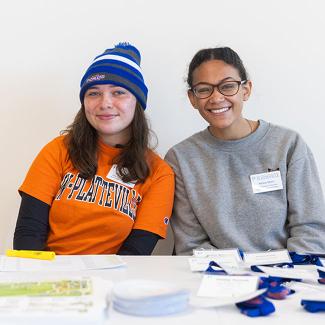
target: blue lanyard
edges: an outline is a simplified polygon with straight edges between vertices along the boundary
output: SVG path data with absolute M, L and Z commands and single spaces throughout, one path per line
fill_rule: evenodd
M 251 317 L 266 316 L 275 311 L 274 304 L 265 298 L 280 300 L 284 299 L 289 295 L 293 294 L 295 291 L 286 287 L 283 282 L 296 281 L 302 281 L 299 279 L 292 279 L 277 277 L 260 277 L 259 288 L 260 289 L 266 288 L 268 290 L 261 295 L 252 299 L 236 304 L 242 313 Z M 323 266 L 319 256 L 312 254 L 298 254 L 295 252 L 289 252 L 292 262 L 293 263 L 283 263 L 274 265 L 274 266 L 292 268 L 296 265 L 310 265 Z M 301 304 L 307 311 L 312 312 L 325 311 L 325 302 L 321 301 L 303 300 L 302 299 Z M 223 275 L 227 274 L 215 261 L 211 261 L 208 268 L 205 272 L 210 274 Z M 318 269 L 319 278 L 318 282 L 325 285 L 325 272 Z M 251 266 L 251 270 L 257 272 L 261 272 L 257 265 Z M 215 267 L 221 268 L 220 270 L 216 270 Z

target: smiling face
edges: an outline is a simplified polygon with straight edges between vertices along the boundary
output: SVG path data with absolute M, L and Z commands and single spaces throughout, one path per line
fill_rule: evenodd
M 124 144 L 128 142 L 130 137 L 130 126 L 133 120 L 137 101 L 134 95 L 123 87 L 107 84 L 102 85 L 95 85 L 87 90 L 84 97 L 84 102 L 85 114 L 88 121 L 96 130 L 103 142 L 114 147 L 117 144 Z
M 224 139 L 237 139 L 246 136 L 250 131 L 249 126 L 242 116 L 243 102 L 249 98 L 251 90 L 251 82 L 247 80 L 247 82 L 239 86 L 238 93 L 232 96 L 226 96 L 220 93 L 216 86 L 213 92 L 209 97 L 202 99 L 196 97 L 192 90 L 187 91 L 189 98 L 194 108 L 198 109 L 200 114 L 210 125 L 210 132 L 217 137 Z M 223 82 L 230 81 L 241 81 L 238 70 L 234 67 L 221 60 L 209 60 L 198 66 L 193 72 L 193 86 L 203 83 L 218 85 Z

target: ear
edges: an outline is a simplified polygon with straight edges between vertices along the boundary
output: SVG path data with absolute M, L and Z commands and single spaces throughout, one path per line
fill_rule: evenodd
M 192 90 L 189 89 L 187 93 L 188 95 L 188 97 L 194 109 L 197 109 L 197 99 L 194 94 Z
M 243 100 L 246 101 L 249 99 L 251 92 L 252 88 L 252 84 L 251 80 L 249 80 L 244 84 L 242 85 L 243 93 Z

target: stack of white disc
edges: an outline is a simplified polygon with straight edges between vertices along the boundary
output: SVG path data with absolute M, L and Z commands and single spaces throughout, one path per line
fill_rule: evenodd
M 189 291 L 164 282 L 144 280 L 138 279 L 140 280 L 129 280 L 118 283 L 114 286 L 113 291 L 112 300 L 114 309 L 120 312 L 133 315 L 142 316 L 159 316 L 177 313 L 184 311 L 188 308 L 189 295 Z

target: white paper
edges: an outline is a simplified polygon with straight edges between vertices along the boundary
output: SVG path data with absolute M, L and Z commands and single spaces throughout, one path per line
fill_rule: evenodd
M 110 179 L 121 184 L 131 188 L 134 188 L 135 184 L 134 182 L 124 182 L 118 174 L 117 170 L 117 166 L 115 163 L 110 170 L 106 177 L 109 179 Z
M 287 287 L 294 290 L 298 293 L 298 292 L 304 294 L 318 294 L 319 292 L 323 292 L 321 293 L 325 294 L 325 286 L 317 282 L 311 283 L 299 282 L 295 281 L 291 281 L 286 283 L 286 287 Z
M 251 271 L 250 268 L 248 268 L 244 266 L 238 265 L 240 266 L 234 267 L 225 266 L 221 264 L 220 265 L 225 272 L 230 275 L 256 275 L 256 272 Z
M 270 276 L 271 276 L 294 279 L 309 280 L 317 280 L 319 277 L 318 273 L 316 269 L 287 268 L 270 267 L 266 266 L 258 266 L 263 272 Z
M 105 317 L 106 301 L 106 294 L 111 291 L 112 283 L 98 278 L 90 277 L 54 278 L 45 280 L 23 281 L 18 281 L 14 278 L 10 281 L 0 281 L 0 324 L 4 323 L 9 324 L 10 322 L 26 324 L 44 324 L 46 319 L 46 324 L 99 324 L 103 322 Z
M 195 307 L 202 308 L 221 307 L 219 306 L 231 305 L 252 299 L 264 293 L 267 289 L 260 289 L 248 294 L 241 295 L 234 297 L 202 297 L 194 296 L 190 297 L 190 305 Z
M 204 275 L 201 282 L 197 295 L 200 297 L 213 297 L 217 298 L 226 297 L 237 297 L 255 292 L 257 290 L 259 277 L 255 276 L 232 276 L 224 275 L 226 276 L 218 275 Z
M 324 293 L 320 292 L 316 292 L 312 293 L 310 292 L 308 293 L 304 293 L 301 295 L 301 299 L 308 300 L 316 301 L 321 302 L 325 302 L 325 291 Z
M 250 176 L 253 192 L 254 193 L 261 193 L 284 189 L 283 188 L 283 186 L 280 171 L 274 171 L 272 172 L 263 173 L 252 175 Z
M 211 256 L 215 257 L 219 257 L 219 258 L 224 260 L 224 261 L 228 260 L 232 261 L 235 260 L 239 262 L 242 260 L 240 256 L 239 251 L 238 249 L 214 249 L 216 250 L 208 249 L 194 249 L 193 252 L 193 256 L 196 257 L 211 257 Z
M 256 265 L 266 265 L 284 263 L 292 263 L 291 257 L 290 256 L 287 250 L 273 250 L 271 251 L 262 252 L 254 253 L 244 253 L 244 261 L 247 266 Z
M 222 264 L 224 266 L 234 267 L 238 267 L 242 262 L 238 249 L 213 250 L 203 250 L 197 249 L 199 250 L 193 250 L 194 258 L 210 258 L 210 261 L 214 261 L 218 264 Z
M 317 270 L 315 269 L 319 268 L 315 265 L 311 264 L 302 264 L 300 265 L 294 265 L 294 268 L 297 269 L 313 270 Z
M 0 271 L 4 272 L 13 271 L 45 271 L 49 272 L 60 271 L 75 271 L 91 269 L 100 269 L 120 267 L 126 264 L 119 255 L 74 255 L 72 259 L 70 255 L 58 255 L 52 260 L 43 260 L 24 258 L 9 257 L 5 256 L 0 256 Z
M 213 259 L 209 257 L 195 258 L 194 257 L 188 259 L 191 271 L 194 272 L 206 271 L 209 266 L 209 264 Z M 214 269 L 223 270 L 220 268 L 214 267 Z

